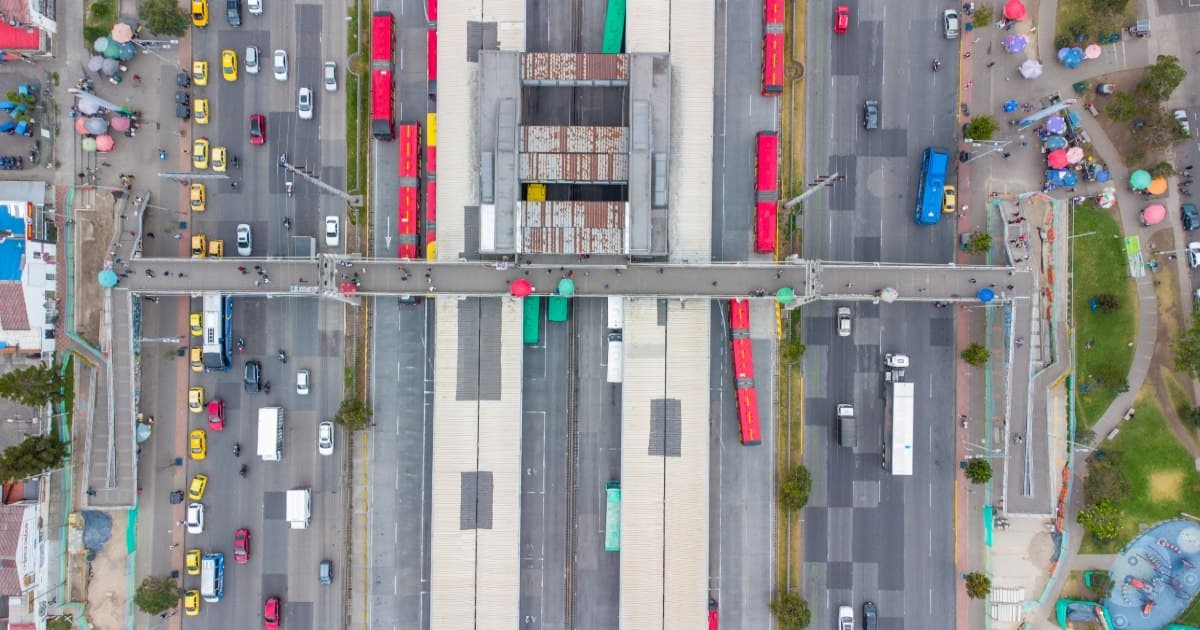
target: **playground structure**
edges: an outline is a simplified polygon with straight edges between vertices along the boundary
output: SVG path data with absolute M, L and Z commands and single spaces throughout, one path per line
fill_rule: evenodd
M 1173 520 L 1161 523 L 1147 530 L 1132 541 L 1119 553 L 1110 573 L 1113 585 L 1109 596 L 1102 602 L 1110 627 L 1123 630 L 1135 630 L 1164 628 L 1184 611 L 1200 590 L 1200 572 L 1196 569 L 1200 561 L 1200 526 L 1185 520 Z

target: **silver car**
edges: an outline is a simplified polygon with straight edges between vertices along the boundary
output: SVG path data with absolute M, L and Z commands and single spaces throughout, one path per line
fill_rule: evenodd
M 306 120 L 312 119 L 313 115 L 313 93 L 311 89 L 306 87 L 301 87 L 298 91 L 297 111 L 300 118 Z
M 960 20 L 958 12 L 952 9 L 946 9 L 943 14 L 944 35 L 946 39 L 958 39 L 960 32 Z
M 236 232 L 236 243 L 238 256 L 250 256 L 252 251 L 252 234 L 250 224 L 238 224 Z
M 318 431 L 318 451 L 320 455 L 325 456 L 333 455 L 334 445 L 334 428 L 332 422 L 327 421 L 319 424 Z
M 257 46 L 247 46 L 245 50 L 244 62 L 246 74 L 258 74 L 260 69 L 259 50 Z
M 287 81 L 288 77 L 288 57 L 286 51 L 281 49 L 276 49 L 273 54 L 273 66 L 274 78 L 280 81 Z
M 332 61 L 328 61 L 323 64 L 323 82 L 324 90 L 330 92 L 337 92 L 338 86 L 336 75 L 336 63 Z
M 337 247 L 340 242 L 340 218 L 335 216 L 328 216 L 325 220 L 325 242 L 328 247 Z
M 297 372 L 296 381 L 296 390 L 298 395 L 308 395 L 310 392 L 310 372 L 306 369 L 302 369 Z
M 838 308 L 836 312 L 837 328 L 837 333 L 839 337 L 850 337 L 852 330 L 852 313 L 849 307 L 842 306 Z

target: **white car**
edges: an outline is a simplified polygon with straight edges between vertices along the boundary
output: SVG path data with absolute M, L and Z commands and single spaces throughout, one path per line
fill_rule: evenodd
M 313 93 L 311 89 L 306 87 L 301 87 L 298 91 L 297 111 L 300 118 L 306 120 L 313 118 Z
M 319 424 L 318 429 L 318 451 L 320 455 L 325 456 L 332 455 L 334 448 L 334 428 L 332 422 L 327 421 Z
M 296 383 L 296 390 L 298 395 L 308 395 L 310 392 L 310 372 L 306 369 L 302 369 L 297 372 Z
M 1187 246 L 1187 251 L 1189 263 L 1192 268 L 1200 268 L 1200 242 L 1190 242 Z
M 843 306 L 838 308 L 836 312 L 837 328 L 837 333 L 839 337 L 850 337 L 852 330 L 852 316 L 850 307 Z
M 849 606 L 840 606 L 838 612 L 838 630 L 854 630 L 854 614 L 853 609 Z
M 337 247 L 340 242 L 340 221 L 339 217 L 333 216 L 328 216 L 325 220 L 325 242 L 328 247 Z
M 261 15 L 263 12 L 263 0 L 247 0 L 247 5 L 249 13 L 253 15 Z
M 288 77 L 288 57 L 286 51 L 278 49 L 273 52 L 273 68 L 274 78 L 280 81 L 287 81 Z
M 1190 137 L 1190 126 L 1187 112 L 1185 110 L 1181 109 L 1173 111 L 1173 116 L 1178 123 L 1181 131 L 1184 136 Z
M 252 251 L 252 234 L 250 224 L 238 224 L 236 232 L 236 243 L 238 256 L 250 256 Z
M 187 533 L 192 534 L 199 534 L 203 532 L 204 528 L 204 504 L 197 502 L 193 502 L 188 505 L 186 516 L 186 523 Z
M 247 74 L 258 74 L 260 70 L 260 65 L 259 50 L 257 46 L 246 46 L 244 57 L 245 70 Z
M 336 75 L 336 63 L 332 61 L 328 61 L 323 64 L 323 84 L 325 91 L 332 92 L 337 91 L 338 87 Z
M 958 12 L 952 9 L 946 9 L 943 14 L 944 35 L 946 39 L 958 39 L 960 32 L 960 20 Z

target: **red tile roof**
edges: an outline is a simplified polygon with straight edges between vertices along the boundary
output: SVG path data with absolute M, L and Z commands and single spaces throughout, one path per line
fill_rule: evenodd
M 24 292 L 21 283 L 17 281 L 0 282 L 0 325 L 4 330 L 15 331 L 21 331 L 30 330 L 29 322 L 24 297 Z
M 21 590 L 21 582 L 16 563 L 17 549 L 21 541 L 21 528 L 25 506 L 0 506 L 0 596 L 10 596 L 19 594 Z

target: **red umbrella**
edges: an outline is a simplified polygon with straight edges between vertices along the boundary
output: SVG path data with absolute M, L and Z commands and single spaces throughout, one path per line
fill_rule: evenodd
M 101 152 L 107 152 L 113 150 L 115 143 L 114 139 L 109 134 L 102 134 L 96 138 L 97 146 L 97 150 Z
M 1148 226 L 1158 224 L 1166 217 L 1167 211 L 1166 206 L 1159 204 L 1155 204 L 1145 208 L 1141 214 L 1141 218 L 1144 225 Z
M 343 294 L 343 295 L 348 297 L 352 297 L 357 293 L 357 288 L 353 282 L 343 282 L 339 284 L 339 289 Z
M 533 293 L 534 288 L 529 281 L 523 278 L 520 278 L 510 284 L 510 294 L 516 297 L 525 297 Z
M 1020 21 L 1025 19 L 1027 14 L 1024 4 L 1019 0 L 1010 0 L 1005 4 L 1003 14 L 1006 19 L 1016 21 Z
M 1051 168 L 1060 169 L 1066 167 L 1069 161 L 1066 150 L 1059 149 L 1049 153 L 1047 157 L 1047 163 Z
M 89 135 L 85 125 L 87 117 L 83 116 L 76 117 L 75 129 L 78 134 L 83 135 Z

